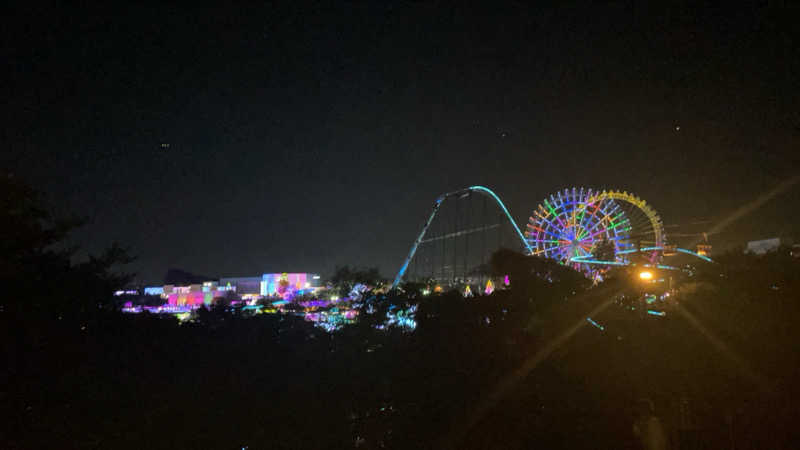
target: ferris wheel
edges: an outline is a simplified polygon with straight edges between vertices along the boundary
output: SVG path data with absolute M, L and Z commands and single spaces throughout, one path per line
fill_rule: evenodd
M 592 270 L 586 262 L 599 254 L 599 248 L 614 249 L 610 257 L 606 249 L 603 261 L 609 264 L 624 264 L 626 256 L 645 248 L 662 248 L 664 244 L 663 226 L 657 213 L 643 200 L 628 192 L 612 191 L 597 191 L 581 188 L 573 188 L 560 191 L 543 200 L 530 217 L 525 236 L 533 255 L 555 259 L 578 270 L 587 272 Z M 648 256 L 652 261 L 658 258 L 658 250 L 652 250 Z

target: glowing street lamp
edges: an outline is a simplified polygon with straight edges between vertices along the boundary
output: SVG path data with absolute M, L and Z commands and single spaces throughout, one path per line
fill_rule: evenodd
M 653 273 L 649 271 L 643 271 L 639 273 L 639 278 L 644 281 L 649 281 L 653 279 Z

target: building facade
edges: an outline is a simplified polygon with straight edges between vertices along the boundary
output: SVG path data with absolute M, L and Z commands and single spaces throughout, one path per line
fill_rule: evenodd
M 320 287 L 320 275 L 308 273 L 268 273 L 258 277 L 232 277 L 222 278 L 217 281 L 209 281 L 182 286 L 170 285 L 146 287 L 143 292 L 148 295 L 160 295 L 170 306 L 181 306 L 198 307 L 204 305 L 209 305 L 217 298 L 226 297 L 232 293 L 242 301 L 250 302 L 267 297 L 279 297 L 283 299 L 289 299 L 299 294 L 312 291 Z

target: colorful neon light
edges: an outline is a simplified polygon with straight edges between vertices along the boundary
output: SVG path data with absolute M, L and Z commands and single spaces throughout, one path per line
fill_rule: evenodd
M 588 272 L 590 268 L 576 258 L 591 259 L 593 250 L 599 242 L 606 240 L 613 243 L 615 253 L 625 249 L 621 242 L 627 239 L 625 232 L 629 227 L 629 222 L 624 213 L 614 201 L 598 201 L 597 193 L 590 190 L 572 188 L 560 191 L 544 200 L 531 215 L 525 236 L 532 250 L 532 254 L 555 259 L 576 269 Z
M 630 261 L 607 261 L 597 260 L 590 257 L 574 257 L 569 260 L 576 263 L 611 265 L 631 265 Z M 676 247 L 671 247 L 671 250 L 697 257 L 708 262 L 714 262 L 711 258 L 696 253 L 690 250 Z M 656 267 L 661 269 L 674 270 L 681 270 L 678 268 L 670 265 L 658 264 L 653 265 L 649 264 L 644 264 L 643 267 Z M 660 251 L 665 248 L 661 246 L 641 247 L 641 251 Z M 625 255 L 635 253 L 640 251 L 639 249 L 629 249 L 618 252 L 617 255 Z
M 155 287 L 145 287 L 144 290 L 144 294 L 147 295 L 156 295 L 160 296 L 164 293 L 164 289 L 163 286 L 159 286 Z
M 589 317 L 587 317 L 587 321 L 591 324 L 596 327 L 602 331 L 604 330 L 604 328 L 603 326 L 599 324 L 591 318 Z

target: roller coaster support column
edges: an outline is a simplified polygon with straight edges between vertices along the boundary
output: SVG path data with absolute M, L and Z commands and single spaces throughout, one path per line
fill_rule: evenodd
M 419 245 L 422 241 L 425 234 L 432 222 L 442 203 L 447 195 L 445 194 L 436 199 L 436 201 L 432 211 L 417 238 L 414 242 L 410 251 L 392 284 L 392 290 L 399 284 L 416 252 Z
M 447 199 L 453 197 L 463 198 L 473 192 L 480 192 L 487 195 L 493 199 L 505 214 L 521 241 L 528 254 L 532 253 L 532 249 L 513 219 L 508 210 L 498 196 L 491 189 L 481 186 L 472 186 L 465 189 L 444 194 L 437 198 L 433 209 L 421 231 L 417 238 L 414 242 L 410 251 L 394 280 L 392 285 L 392 289 L 397 287 L 401 281 L 407 269 L 426 233 L 441 205 Z

